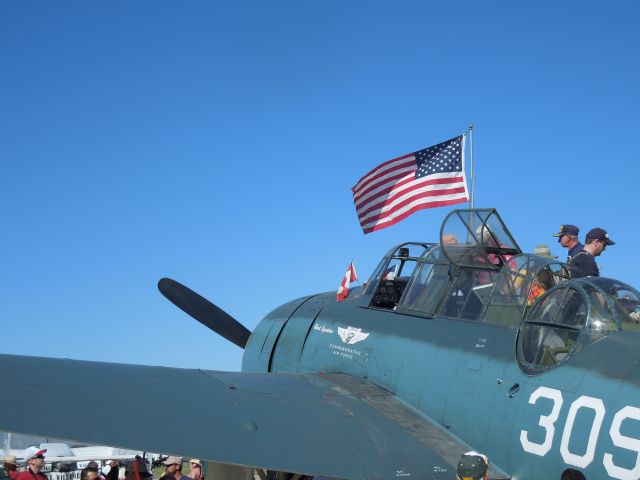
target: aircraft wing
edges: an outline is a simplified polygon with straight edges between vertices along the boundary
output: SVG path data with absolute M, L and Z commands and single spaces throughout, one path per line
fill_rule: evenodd
M 0 355 L 0 382 L 4 387 L 0 397 L 0 430 L 52 436 L 74 440 L 146 451 L 169 453 L 232 464 L 345 479 L 454 479 L 456 462 L 467 447 L 445 431 L 406 406 L 392 395 L 358 378 L 340 374 L 307 373 L 303 374 L 237 373 L 144 366 L 7 355 Z

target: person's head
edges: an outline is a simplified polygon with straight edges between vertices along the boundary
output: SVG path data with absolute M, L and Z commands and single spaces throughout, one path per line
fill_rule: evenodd
M 585 480 L 585 478 L 583 474 L 577 470 L 571 469 L 567 469 L 562 473 L 561 478 L 560 480 Z
M 5 455 L 4 460 L 3 458 L 4 467 L 5 471 L 13 471 L 17 469 L 17 460 L 15 455 Z
M 86 469 L 93 470 L 97 472 L 99 468 L 97 462 L 93 461 L 91 461 L 87 463 Z
M 498 239 L 496 234 L 489 225 L 482 225 L 476 229 L 477 240 L 481 242 L 483 247 L 497 247 L 499 239 Z
M 449 245 L 453 245 L 458 243 L 458 240 L 455 234 L 449 233 L 444 235 L 443 234 L 442 240 L 443 244 Z
M 487 475 L 489 462 L 487 457 L 484 455 L 474 451 L 470 451 L 462 455 L 457 467 L 457 480 L 484 480 L 489 479 Z
M 80 480 L 98 480 L 99 476 L 98 471 L 90 468 L 86 468 L 81 471 Z
M 147 470 L 147 466 L 145 461 L 141 457 L 136 457 L 134 460 L 127 462 L 125 469 L 125 476 L 126 480 L 145 480 L 149 477 L 152 477 L 152 474 Z
M 46 449 L 41 449 L 37 447 L 31 446 L 26 449 L 24 453 L 24 457 L 25 463 L 27 467 L 31 468 L 32 471 L 39 472 L 44 467 L 45 463 L 45 457 Z
M 603 229 L 597 227 L 592 229 L 587 233 L 586 238 L 586 245 L 590 246 L 590 253 L 594 256 L 598 256 L 605 250 L 608 245 L 614 245 L 615 243 L 609 237 L 608 233 Z
M 556 259 L 558 257 L 552 254 L 549 246 L 545 244 L 539 244 L 534 248 L 534 252 L 533 252 L 535 255 L 543 257 L 552 259 Z
M 182 457 L 173 456 L 169 456 L 166 460 L 162 462 L 165 467 L 165 473 L 175 474 L 177 472 L 181 472 L 183 460 Z
M 192 469 L 197 468 L 201 468 L 201 462 L 200 460 L 196 458 L 192 458 L 189 462 Z
M 540 286 L 546 290 L 550 289 L 554 285 L 553 276 L 552 272 L 550 271 L 548 267 L 544 267 L 538 274 L 536 280 Z
M 579 228 L 574 225 L 561 225 L 559 232 L 553 235 L 554 237 L 558 237 L 558 241 L 563 247 L 567 248 L 571 248 L 577 244 L 578 240 Z

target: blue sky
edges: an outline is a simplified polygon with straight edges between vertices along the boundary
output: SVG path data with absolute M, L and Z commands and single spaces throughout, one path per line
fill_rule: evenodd
M 195 322 L 167 302 L 156 290 L 156 280 L 167 275 L 188 285 L 253 329 L 266 313 L 287 300 L 310 293 L 336 289 L 351 258 L 365 279 L 391 245 L 408 240 L 436 241 L 441 220 L 451 208 L 421 211 L 396 226 L 364 236 L 357 221 L 349 189 L 364 173 L 383 161 L 451 138 L 475 123 L 476 207 L 496 207 L 525 251 L 544 241 L 564 257 L 551 235 L 563 223 L 606 228 L 617 243 L 600 258 L 602 272 L 638 287 L 635 210 L 638 177 L 637 156 L 640 5 L 634 1 L 531 2 L 227 1 L 155 1 L 127 2 L 56 2 L 6 1 L 0 3 L 0 136 L 3 274 L 0 280 L 3 352 L 223 370 L 239 370 L 242 351 Z

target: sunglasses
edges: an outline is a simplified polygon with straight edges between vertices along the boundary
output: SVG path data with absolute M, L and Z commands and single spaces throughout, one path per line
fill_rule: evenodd
M 45 459 L 45 456 L 43 455 L 37 455 L 31 458 L 40 459 Z

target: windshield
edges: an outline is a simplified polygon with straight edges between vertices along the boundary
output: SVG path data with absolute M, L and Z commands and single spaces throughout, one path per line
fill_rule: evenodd
M 588 277 L 567 282 L 550 289 L 529 311 L 520 332 L 518 343 L 518 362 L 525 373 L 532 374 L 541 373 L 571 358 L 573 354 L 580 351 L 590 344 L 612 333 L 640 327 L 640 293 L 632 287 L 616 280 L 596 277 Z
M 592 313 L 589 323 L 590 328 L 597 330 L 610 330 L 620 328 L 624 330 L 640 328 L 640 293 L 634 288 L 624 283 L 614 279 L 595 277 L 584 278 L 585 290 L 590 294 L 592 309 Z M 615 326 L 610 324 L 615 321 Z

